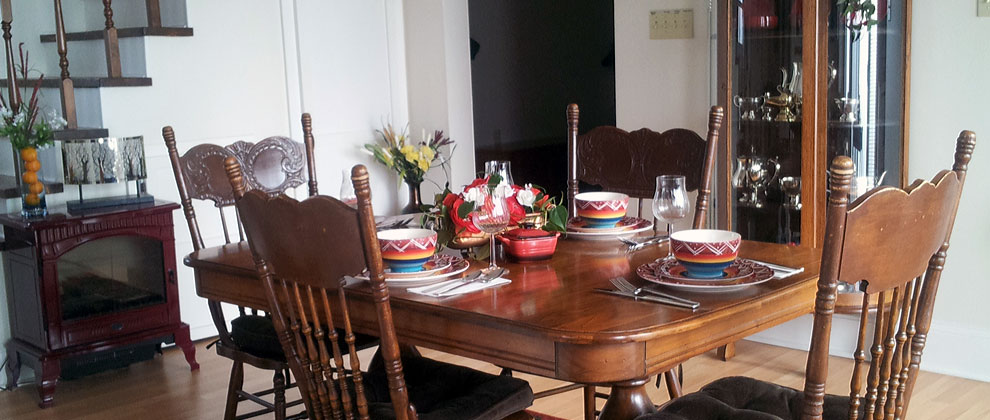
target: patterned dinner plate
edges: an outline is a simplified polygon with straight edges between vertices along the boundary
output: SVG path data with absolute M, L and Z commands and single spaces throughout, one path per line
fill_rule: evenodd
M 774 277 L 774 271 L 765 265 L 749 260 L 740 258 L 727 268 L 723 277 L 711 279 L 700 279 L 687 276 L 685 268 L 673 259 L 660 259 L 650 263 L 644 264 L 637 268 L 637 274 L 642 278 L 651 282 L 679 289 L 695 291 L 716 291 L 721 292 L 738 290 L 768 281 Z
M 567 224 L 566 237 L 583 240 L 605 240 L 634 235 L 649 230 L 653 228 L 653 222 L 649 220 L 628 216 L 620 220 L 615 227 L 609 228 L 591 228 L 585 227 L 585 222 L 578 217 L 570 219 Z
M 414 287 L 432 284 L 460 274 L 467 270 L 470 266 L 470 262 L 458 256 L 452 255 L 438 254 L 430 261 L 445 260 L 447 261 L 438 261 L 439 264 L 446 264 L 446 267 L 431 273 L 427 273 L 423 271 L 410 273 L 402 273 L 402 277 L 393 277 L 396 275 L 391 273 L 386 273 L 386 283 L 390 285 L 394 285 L 398 287 Z M 367 281 L 369 277 L 366 271 L 355 278 Z

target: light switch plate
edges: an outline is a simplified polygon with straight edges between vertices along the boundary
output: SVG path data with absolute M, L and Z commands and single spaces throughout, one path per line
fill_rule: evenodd
M 990 17 L 990 0 L 977 0 L 977 17 Z
M 650 12 L 650 39 L 688 39 L 693 38 L 694 34 L 693 29 L 693 9 L 672 9 L 670 10 L 654 10 Z

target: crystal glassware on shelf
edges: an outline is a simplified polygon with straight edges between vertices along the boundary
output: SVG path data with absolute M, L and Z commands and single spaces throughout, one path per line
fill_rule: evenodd
M 687 216 L 689 210 L 689 206 L 684 176 L 676 175 L 661 175 L 656 178 L 656 189 L 653 202 L 653 212 L 655 217 L 666 222 L 668 235 L 673 234 L 673 224 L 677 221 Z M 668 259 L 673 257 L 672 250 L 668 249 Z
M 357 204 L 357 198 L 349 175 L 347 170 L 342 170 L 342 181 L 340 189 L 339 199 L 346 204 L 356 208 Z
M 491 272 L 499 268 L 496 263 L 495 240 L 495 235 L 507 228 L 510 221 L 510 213 L 506 199 L 505 188 L 496 188 L 492 190 L 482 186 L 479 190 L 478 203 L 472 214 L 472 221 L 475 226 L 482 231 L 489 234 L 490 238 L 490 263 L 487 272 Z
M 502 161 L 494 160 L 485 162 L 485 176 L 497 175 L 501 178 L 500 184 L 514 185 L 514 183 L 511 172 L 511 161 Z

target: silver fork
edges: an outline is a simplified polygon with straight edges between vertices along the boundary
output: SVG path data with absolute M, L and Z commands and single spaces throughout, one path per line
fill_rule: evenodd
M 483 273 L 479 276 L 460 283 L 453 284 L 432 292 L 427 293 L 435 297 L 439 297 L 443 294 L 448 293 L 466 285 L 474 283 L 487 283 L 499 277 L 506 272 L 504 268 L 500 268 L 496 270 L 488 273 L 481 272 Z
M 668 299 L 684 303 L 691 306 L 692 309 L 696 309 L 700 307 L 700 303 L 651 289 L 635 286 L 622 277 L 611 278 L 610 281 L 617 289 L 631 293 L 635 295 L 641 295 L 645 292 Z

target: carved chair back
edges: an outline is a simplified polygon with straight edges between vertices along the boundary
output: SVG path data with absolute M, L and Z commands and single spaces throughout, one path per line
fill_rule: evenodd
M 180 156 L 177 150 L 174 131 L 171 126 L 164 127 L 162 133 L 167 148 L 182 206 L 195 251 L 205 247 L 204 241 L 192 200 L 203 200 L 212 202 L 218 213 L 225 243 L 230 244 L 232 238 L 226 210 L 234 205 L 233 192 L 224 170 L 224 159 L 233 156 L 243 164 L 247 188 L 260 190 L 270 195 L 275 195 L 300 186 L 306 182 L 305 171 L 308 176 L 309 195 L 317 195 L 314 155 L 314 142 L 311 116 L 306 112 L 302 116 L 304 145 L 280 136 L 266 138 L 255 144 L 241 141 L 225 146 L 210 144 L 198 144 Z M 220 302 L 210 301 L 209 306 L 222 343 L 236 349 L 225 322 Z M 244 236 L 240 220 L 235 212 L 233 216 L 237 231 L 237 239 L 243 242 Z M 243 316 L 246 312 L 244 307 L 238 307 L 239 313 Z
M 353 412 L 361 419 L 368 419 L 368 406 L 360 370 L 346 371 L 335 329 L 343 327 L 351 366 L 360 366 L 345 293 L 348 276 L 359 275 L 367 266 L 381 333 L 380 352 L 385 363 L 391 398 L 397 419 L 415 419 L 416 415 L 410 406 L 399 357 L 400 353 L 393 323 L 373 214 L 367 170 L 362 164 L 352 169 L 352 180 L 358 201 L 357 211 L 337 199 L 326 196 L 314 196 L 300 202 L 281 194 L 274 197 L 256 189 L 245 193 L 249 185 L 236 158 L 227 157 L 226 169 L 254 258 L 256 267 L 272 311 L 274 324 L 291 370 L 297 379 L 311 419 L 352 418 Z
M 820 419 L 822 415 L 829 348 L 829 338 L 838 282 L 854 284 L 864 293 L 852 374 L 848 418 L 899 419 L 904 417 L 917 375 L 930 324 L 934 302 L 967 169 L 975 144 L 975 134 L 964 130 L 957 139 L 953 169 L 941 171 L 930 181 L 918 180 L 905 189 L 882 187 L 869 192 L 848 205 L 848 196 L 854 169 L 850 158 L 842 156 L 833 159 L 830 170 L 826 232 L 815 308 L 814 329 L 807 365 L 802 419 Z M 869 328 L 870 300 L 874 294 L 877 298 L 874 327 Z M 867 364 L 867 350 L 871 357 Z
M 610 192 L 620 192 L 639 199 L 638 215 L 643 218 L 643 199 L 652 199 L 655 191 L 655 180 L 658 175 L 684 175 L 687 191 L 697 191 L 695 217 L 692 225 L 695 229 L 704 227 L 711 194 L 711 182 L 720 128 L 724 117 L 723 109 L 717 106 L 710 108 L 707 140 L 690 130 L 677 128 L 658 133 L 646 128 L 630 132 L 611 126 L 597 127 L 582 135 L 578 135 L 579 109 L 576 104 L 570 104 L 567 109 L 568 135 L 568 202 L 575 215 L 576 203 L 574 197 L 577 193 L 580 182 L 599 186 Z

